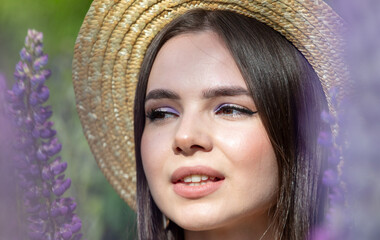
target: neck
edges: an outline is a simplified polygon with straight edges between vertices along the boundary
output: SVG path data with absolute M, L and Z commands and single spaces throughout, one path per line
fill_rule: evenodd
M 199 231 L 195 231 L 185 230 L 185 240 L 227 240 L 231 239 L 252 240 L 271 240 L 275 239 L 273 230 L 270 226 L 269 220 L 263 221 L 262 222 L 263 218 L 259 221 L 254 221 L 247 219 L 242 219 L 232 224 L 223 227 L 210 230 Z

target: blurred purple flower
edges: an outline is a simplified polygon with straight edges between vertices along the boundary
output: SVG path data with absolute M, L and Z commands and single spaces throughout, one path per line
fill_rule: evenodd
M 339 135 L 334 138 L 335 146 L 330 145 L 333 153 L 329 158 L 330 166 L 338 166 L 330 169 L 338 174 L 339 184 L 333 186 L 336 182 L 331 171 L 326 173 L 324 181 L 329 184 L 331 190 L 329 195 L 331 207 L 327 215 L 324 225 L 315 232 L 313 240 L 324 239 L 343 239 L 347 240 L 366 239 L 379 239 L 380 233 L 380 150 L 379 146 L 380 140 L 380 43 L 380 20 L 379 16 L 380 2 L 369 0 L 356 1 L 352 0 L 335 0 L 334 5 L 339 6 L 339 11 L 347 21 L 349 28 L 347 35 L 347 61 L 349 65 L 351 77 L 354 81 L 347 87 L 352 91 L 349 97 L 340 103 L 338 118 L 336 120 L 339 126 Z M 329 116 L 322 115 L 322 119 L 329 121 Z M 344 158 L 344 162 L 339 161 Z M 345 186 L 339 188 L 336 186 Z
M 319 134 L 318 138 L 318 142 L 320 145 L 329 146 L 332 144 L 332 137 L 330 132 L 321 131 Z
M 330 231 L 326 228 L 319 228 L 315 229 L 311 236 L 311 239 L 314 240 L 332 240 Z
M 25 46 L 20 53 L 21 60 L 16 66 L 14 76 L 16 80 L 11 90 L 7 90 L 7 112 L 14 124 L 10 135 L 14 137 L 13 152 L 8 159 L 16 170 L 15 175 L 16 181 L 22 190 L 21 202 L 24 207 L 24 212 L 23 220 L 26 225 L 26 235 L 31 239 L 52 239 L 56 240 L 79 239 L 83 236 L 79 232 L 82 225 L 80 219 L 73 213 L 77 205 L 72 198 L 62 197 L 71 184 L 71 180 L 63 174 L 67 167 L 67 163 L 61 161 L 61 157 L 56 157 L 62 147 L 56 136 L 56 132 L 52 127 L 54 122 L 48 121 L 52 114 L 51 106 L 44 106 L 50 95 L 48 87 L 43 84 L 50 75 L 50 71 L 44 69 L 48 61 L 48 56 L 43 53 L 43 34 L 34 30 L 29 30 L 25 42 Z M 0 90 L 5 91 L 2 81 Z
M 331 187 L 336 186 L 339 182 L 339 181 L 338 177 L 337 172 L 332 169 L 328 169 L 324 172 L 323 179 L 323 183 L 326 185 Z
M 17 194 L 17 186 L 15 183 L 15 177 L 12 173 L 13 167 L 11 159 L 13 157 L 17 157 L 11 149 L 11 143 L 13 140 L 14 134 L 12 130 L 12 125 L 11 120 L 9 117 L 9 111 L 8 106 L 6 103 L 6 96 L 7 86 L 5 77 L 0 72 L 0 146 L 0 217 L 0 239 L 23 239 L 25 232 L 18 221 L 17 210 Z M 23 167 L 22 163 L 18 164 Z M 20 155 L 20 162 L 22 157 Z

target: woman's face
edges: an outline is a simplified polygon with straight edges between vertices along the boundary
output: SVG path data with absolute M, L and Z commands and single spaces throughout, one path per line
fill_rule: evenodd
M 254 223 L 266 227 L 268 220 L 268 209 L 274 205 L 278 182 L 278 169 L 274 151 L 244 80 L 233 58 L 220 38 L 210 30 L 204 32 L 183 34 L 170 39 L 159 52 L 153 65 L 149 78 L 146 95 L 145 110 L 147 118 L 142 138 L 141 149 L 143 165 L 151 193 L 156 204 L 165 215 L 184 229 L 194 231 L 219 229 L 245 223 Z

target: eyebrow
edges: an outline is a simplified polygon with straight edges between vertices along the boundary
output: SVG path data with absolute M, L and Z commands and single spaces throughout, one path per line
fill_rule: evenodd
M 250 96 L 250 94 L 248 90 L 239 86 L 231 86 L 227 87 L 221 87 L 211 88 L 206 90 L 202 92 L 202 97 L 206 99 L 214 98 L 218 97 L 227 96 L 234 96 L 245 95 Z M 170 90 L 166 89 L 154 89 L 148 93 L 145 99 L 145 103 L 146 102 L 151 99 L 173 99 L 175 100 L 180 99 L 180 96 L 176 93 Z
M 248 90 L 239 86 L 232 86 L 228 87 L 220 87 L 208 89 L 202 93 L 204 99 L 205 98 L 214 98 L 224 96 L 234 96 L 245 95 L 250 96 L 250 94 Z
M 146 95 L 145 102 L 151 99 L 160 99 L 164 98 L 169 99 L 180 99 L 179 95 L 176 93 L 170 90 L 164 89 L 155 89 L 151 91 Z

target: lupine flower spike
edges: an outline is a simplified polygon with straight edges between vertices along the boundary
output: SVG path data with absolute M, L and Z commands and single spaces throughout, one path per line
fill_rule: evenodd
M 20 53 L 21 59 L 16 66 L 14 75 L 15 82 L 11 90 L 8 90 L 7 98 L 16 131 L 14 134 L 16 139 L 14 144 L 15 152 L 13 159 L 16 170 L 16 178 L 22 193 L 22 203 L 24 209 L 28 235 L 29 239 L 81 240 L 81 220 L 73 213 L 77 205 L 72 197 L 62 197 L 71 184 L 71 180 L 65 177 L 64 172 L 67 167 L 67 163 L 62 161 L 58 154 L 62 149 L 53 127 L 53 122 L 48 120 L 52 114 L 51 107 L 44 104 L 49 97 L 49 89 L 44 83 L 50 75 L 50 71 L 45 69 L 49 57 L 43 53 L 43 34 L 34 30 L 29 30 L 25 42 L 25 46 Z
M 20 225 L 18 219 L 18 214 L 17 200 L 17 187 L 15 183 L 15 176 L 12 174 L 13 170 L 12 162 L 11 160 L 13 155 L 12 146 L 14 131 L 12 131 L 12 125 L 11 120 L 9 117 L 8 105 L 6 101 L 7 85 L 5 76 L 0 73 L 0 146 L 0 217 L 0 239 L 5 239 L 9 240 L 18 239 L 24 239 L 23 229 Z
M 343 162 L 343 149 L 345 146 L 343 141 L 342 132 L 337 128 L 342 126 L 340 113 L 338 110 L 337 91 L 333 88 L 329 93 L 330 98 L 333 106 L 338 113 L 334 114 L 325 111 L 321 113 L 321 119 L 332 127 L 333 133 L 321 131 L 319 135 L 318 142 L 321 145 L 325 147 L 329 150 L 328 162 L 329 168 L 325 170 L 323 177 L 323 184 L 329 188 L 329 209 L 326 215 L 326 218 L 324 222 L 324 226 L 321 226 L 316 230 L 311 239 L 314 240 L 324 240 L 343 239 L 345 238 L 341 235 L 345 233 L 340 230 L 338 225 L 343 224 L 342 214 L 344 211 L 345 205 L 344 194 L 345 194 L 342 181 L 341 170 Z

